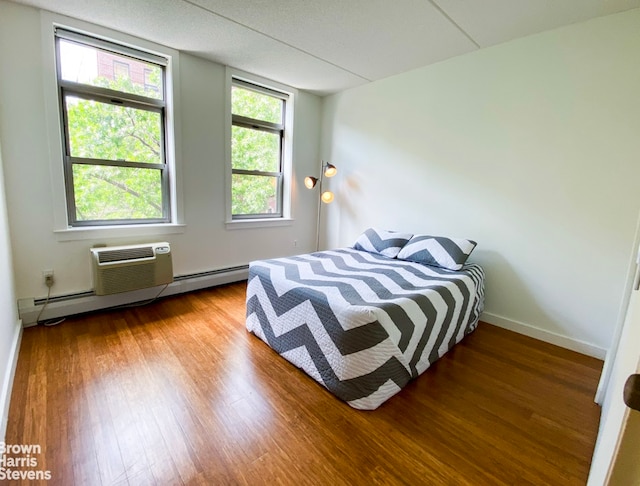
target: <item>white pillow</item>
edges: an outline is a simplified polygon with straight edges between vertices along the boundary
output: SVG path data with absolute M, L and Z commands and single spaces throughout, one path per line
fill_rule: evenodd
M 414 235 L 406 245 L 401 250 L 397 256 L 398 259 L 406 260 L 444 268 L 452 270 L 460 270 L 477 244 L 472 240 L 423 235 Z

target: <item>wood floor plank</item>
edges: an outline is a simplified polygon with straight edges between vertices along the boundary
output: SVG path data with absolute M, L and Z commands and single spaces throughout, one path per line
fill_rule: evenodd
M 310 485 L 341 484 L 581 485 L 586 481 L 598 427 L 599 407 L 592 402 L 602 365 L 600 361 L 483 323 L 432 367 L 374 412 L 351 409 L 244 329 L 246 283 L 239 283 L 163 299 L 148 306 L 73 317 L 58 327 L 25 329 L 12 394 L 6 443 L 42 445 L 37 465 L 51 470 L 52 480 L 41 484 L 81 485 L 256 484 Z

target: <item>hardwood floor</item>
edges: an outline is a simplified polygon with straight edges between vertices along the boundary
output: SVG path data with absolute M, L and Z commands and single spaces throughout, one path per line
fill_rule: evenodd
M 11 402 L 6 443 L 41 445 L 35 469 L 51 471 L 51 481 L 42 484 L 78 485 L 265 484 L 379 484 L 568 485 L 585 483 L 597 432 L 599 409 L 592 401 L 603 362 L 482 323 L 477 330 L 394 397 L 373 412 L 358 411 L 342 403 L 244 329 L 244 282 L 160 300 L 150 306 L 71 318 L 58 327 L 25 329 Z

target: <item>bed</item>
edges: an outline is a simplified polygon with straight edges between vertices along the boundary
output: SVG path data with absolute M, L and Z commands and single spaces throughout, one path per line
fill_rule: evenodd
M 475 329 L 484 304 L 484 272 L 478 264 L 465 264 L 458 271 L 394 258 L 356 248 L 344 248 L 284 258 L 257 261 L 250 263 L 247 293 L 247 329 L 266 343 L 281 356 L 303 370 L 337 397 L 356 409 L 373 410 L 399 391 Z

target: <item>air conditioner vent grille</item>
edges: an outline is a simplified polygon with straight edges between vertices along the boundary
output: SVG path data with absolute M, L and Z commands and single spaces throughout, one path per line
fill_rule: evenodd
M 102 274 L 102 286 L 101 293 L 106 294 L 110 294 L 150 287 L 157 285 L 156 278 L 155 265 L 151 264 L 127 266 L 113 268 L 106 268 Z
M 119 250 L 101 251 L 98 256 L 99 258 L 99 263 L 107 263 L 117 261 L 126 261 L 147 258 L 154 258 L 154 251 L 152 247 L 136 247 L 138 248 L 117 249 Z

